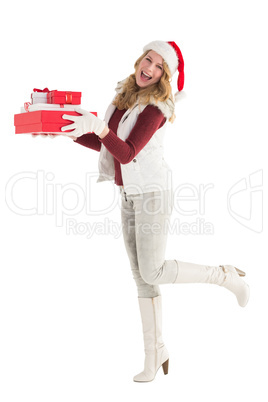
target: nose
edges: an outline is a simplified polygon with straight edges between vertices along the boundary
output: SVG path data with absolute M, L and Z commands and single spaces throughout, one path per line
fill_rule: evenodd
M 147 71 L 150 72 L 152 71 L 152 65 L 151 64 L 147 66 Z

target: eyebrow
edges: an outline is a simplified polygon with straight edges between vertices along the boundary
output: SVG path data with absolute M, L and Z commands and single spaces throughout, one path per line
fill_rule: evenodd
M 162 67 L 163 67 L 163 64 L 161 63 L 156 63 L 159 65 Z M 152 60 L 153 60 L 151 56 L 147 55 L 147 57 L 151 59 Z

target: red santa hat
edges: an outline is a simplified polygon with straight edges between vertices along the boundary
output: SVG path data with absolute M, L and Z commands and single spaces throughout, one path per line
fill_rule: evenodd
M 143 49 L 144 52 L 151 50 L 155 51 L 157 53 L 164 59 L 168 66 L 172 76 L 177 70 L 179 74 L 177 81 L 177 86 L 178 90 L 174 96 L 176 103 L 180 97 L 180 93 L 183 89 L 184 85 L 184 62 L 182 54 L 179 48 L 175 42 L 153 41 L 146 45 Z

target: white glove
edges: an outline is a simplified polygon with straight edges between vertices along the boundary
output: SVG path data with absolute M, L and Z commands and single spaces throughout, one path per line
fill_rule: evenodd
M 65 134 L 68 136 L 79 137 L 87 133 L 94 133 L 100 135 L 106 126 L 105 122 L 101 120 L 91 113 L 80 108 L 76 108 L 75 111 L 81 114 L 81 116 L 74 116 L 65 114 L 61 117 L 64 119 L 73 121 L 74 123 L 65 126 L 61 128 L 61 131 L 74 130 Z

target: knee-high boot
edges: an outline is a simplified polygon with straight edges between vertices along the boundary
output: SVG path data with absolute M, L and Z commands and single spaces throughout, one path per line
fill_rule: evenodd
M 178 270 L 178 274 L 175 283 L 205 283 L 216 284 L 220 286 L 224 287 L 233 293 L 236 297 L 238 302 L 241 307 L 245 307 L 248 302 L 249 298 L 249 286 L 242 280 L 240 276 L 244 276 L 246 274 L 244 272 L 239 270 L 231 265 L 211 266 L 207 266 L 196 264 L 178 261 L 177 262 Z
M 163 342 L 162 335 L 162 302 L 161 295 L 153 298 L 138 298 L 140 311 L 142 322 L 143 335 L 145 355 L 144 370 L 133 378 L 134 381 L 139 382 L 148 382 L 153 380 L 158 370 L 162 365 L 164 374 L 168 374 L 168 369 L 169 357 L 168 352 Z

